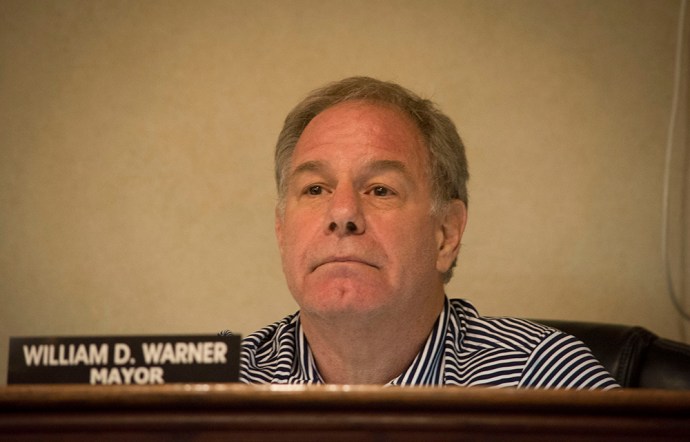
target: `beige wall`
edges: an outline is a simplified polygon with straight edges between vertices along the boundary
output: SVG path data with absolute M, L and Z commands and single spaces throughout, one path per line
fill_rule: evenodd
M 0 0 L 0 374 L 4 382 L 8 336 L 176 333 L 213 333 L 226 328 L 246 334 L 297 309 L 284 285 L 273 234 L 272 147 L 285 113 L 309 90 L 328 81 L 359 73 L 397 81 L 434 99 L 454 118 L 467 144 L 472 176 L 470 218 L 457 276 L 447 288 L 450 296 L 469 298 L 486 314 L 576 319 L 641 324 L 669 338 L 683 339 L 683 325 L 667 298 L 660 249 L 661 197 L 666 137 L 672 98 L 678 0 L 565 1 L 52 1 Z M 678 285 L 690 287 L 679 256 L 688 251 L 690 225 L 681 218 L 682 199 L 688 200 L 687 103 L 685 91 L 673 165 L 672 263 Z

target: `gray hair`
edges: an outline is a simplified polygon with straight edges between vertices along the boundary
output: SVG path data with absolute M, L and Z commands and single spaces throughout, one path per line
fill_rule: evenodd
M 429 155 L 429 174 L 431 181 L 434 213 L 441 210 L 453 199 L 460 199 L 466 206 L 468 202 L 467 185 L 469 175 L 464 146 L 453 122 L 430 101 L 421 97 L 397 84 L 366 77 L 351 77 L 327 85 L 313 91 L 295 107 L 287 116 L 277 141 L 275 151 L 275 175 L 281 211 L 284 205 L 287 188 L 286 179 L 295 147 L 306 126 L 321 112 L 339 103 L 354 100 L 360 100 L 391 105 L 409 116 L 415 123 L 423 136 L 427 146 Z M 445 275 L 445 282 L 449 281 L 454 263 Z

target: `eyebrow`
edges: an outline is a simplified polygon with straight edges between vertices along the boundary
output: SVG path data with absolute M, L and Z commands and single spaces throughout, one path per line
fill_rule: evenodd
M 411 177 L 411 173 L 404 163 L 396 160 L 378 160 L 369 164 L 364 168 L 370 173 L 375 173 L 386 172 L 390 171 L 399 172 L 407 177 Z
M 404 163 L 396 160 L 377 160 L 364 165 L 365 174 L 367 175 L 391 171 L 400 173 L 406 177 L 411 179 L 411 173 Z M 330 167 L 321 161 L 307 161 L 296 167 L 290 175 L 290 179 L 291 179 L 298 175 L 309 172 L 322 173 L 329 171 Z
M 328 168 L 320 161 L 308 161 L 301 164 L 295 168 L 290 175 L 291 180 L 295 176 L 303 173 L 310 172 L 320 172 Z

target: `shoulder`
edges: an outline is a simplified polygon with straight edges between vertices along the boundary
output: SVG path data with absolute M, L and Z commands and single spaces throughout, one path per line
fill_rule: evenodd
M 267 383 L 272 382 L 282 373 L 288 375 L 291 371 L 296 350 L 296 331 L 299 321 L 299 312 L 280 320 L 249 335 L 241 341 L 241 361 L 240 380 L 249 383 Z
M 529 354 L 549 336 L 557 332 L 552 328 L 523 319 L 507 317 L 492 317 L 480 316 L 475 307 L 469 302 L 462 299 L 451 299 L 451 305 L 452 313 L 459 325 L 463 339 L 463 346 L 468 349 L 478 349 L 497 348 Z
M 591 351 L 585 344 L 575 337 L 559 331 L 555 331 L 542 342 L 531 355 L 524 372 L 522 386 L 528 387 L 545 388 L 609 389 L 620 386 L 594 356 Z
M 451 303 L 451 320 L 458 324 L 462 353 L 472 360 L 482 360 L 482 368 L 494 370 L 498 364 L 516 377 L 503 376 L 500 385 L 509 385 L 521 387 L 606 389 L 616 387 L 616 382 L 594 357 L 588 347 L 575 337 L 552 328 L 523 319 L 504 317 L 481 317 L 472 304 L 465 300 L 453 299 Z
M 244 350 L 255 351 L 276 340 L 289 336 L 293 333 L 297 323 L 298 313 L 296 313 L 286 317 L 281 320 L 267 326 L 250 334 L 242 340 L 242 349 Z

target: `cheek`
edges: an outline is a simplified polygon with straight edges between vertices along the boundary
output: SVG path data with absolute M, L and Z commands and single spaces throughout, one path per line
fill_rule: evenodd
M 301 282 L 303 272 L 302 269 L 302 264 L 304 254 L 302 248 L 303 241 L 300 241 L 299 237 L 300 229 L 295 229 L 293 223 L 288 222 L 284 222 L 281 227 L 281 234 L 279 238 L 279 246 L 281 258 L 281 265 L 288 287 L 293 294 L 300 292 Z
M 379 229 L 382 244 L 387 244 L 390 249 L 390 255 L 410 265 L 418 266 L 424 262 L 431 261 L 435 264 L 437 248 L 436 230 L 431 220 L 426 219 L 411 223 L 400 224 L 400 216 L 394 220 L 388 220 L 379 224 L 383 227 Z
M 435 268 L 436 260 L 438 253 L 438 245 L 437 234 L 438 230 L 433 220 L 428 219 L 423 222 L 415 226 L 409 233 L 407 240 L 407 244 L 414 260 L 420 264 L 427 263 Z
M 290 263 L 294 261 L 294 257 L 300 253 L 299 247 L 302 242 L 299 238 L 300 230 L 292 228 L 290 225 L 284 225 L 281 243 L 281 254 L 284 262 L 289 261 Z
M 278 238 L 281 255 L 285 264 L 293 265 L 299 262 L 304 256 L 312 241 L 309 239 L 314 237 L 314 233 L 317 226 L 314 216 L 303 216 L 299 213 L 294 213 L 284 218 L 280 228 L 280 233 Z

